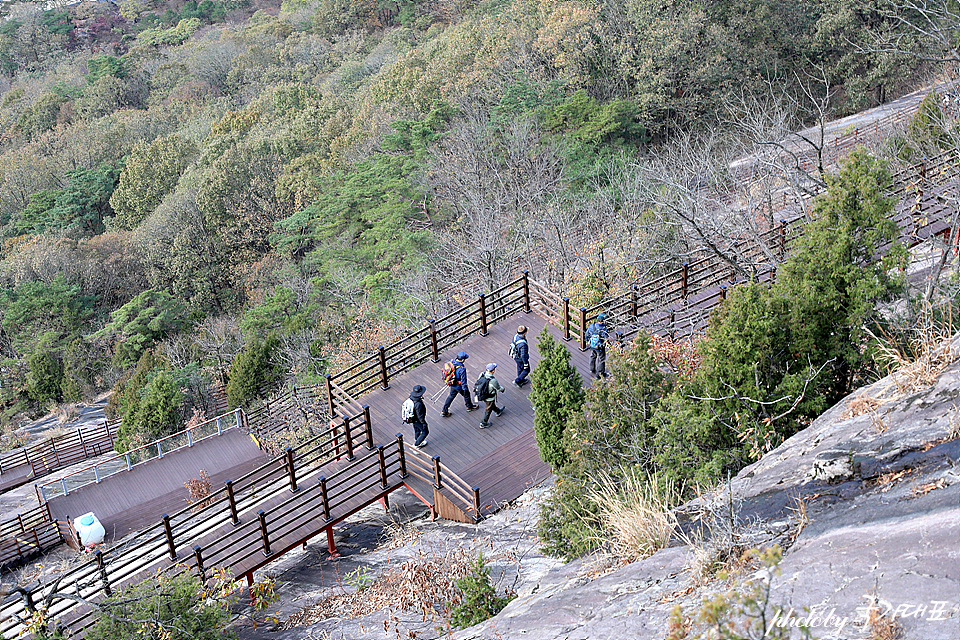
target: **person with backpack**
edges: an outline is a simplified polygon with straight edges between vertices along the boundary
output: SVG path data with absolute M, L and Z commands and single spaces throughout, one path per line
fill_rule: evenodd
M 426 409 L 423 399 L 426 389 L 423 385 L 416 385 L 413 388 L 407 400 L 404 401 L 401 410 L 401 415 L 403 422 L 413 425 L 415 438 L 414 446 L 421 448 L 427 445 L 427 438 L 429 431 L 426 416 Z
M 465 361 L 470 356 L 465 352 L 460 350 L 455 359 L 445 364 L 442 373 L 443 381 L 449 388 L 448 396 L 442 408 L 441 416 L 445 418 L 451 415 L 449 409 L 454 399 L 459 395 L 463 395 L 467 412 L 478 410 L 479 406 L 471 402 L 467 371 L 465 367 Z
M 605 378 L 607 375 L 605 368 L 606 352 L 606 343 L 608 336 L 608 331 L 605 321 L 607 316 L 602 311 L 597 317 L 597 322 L 592 324 L 587 328 L 586 335 L 587 346 L 591 349 L 590 366 L 591 374 L 597 379 Z
M 506 408 L 496 406 L 497 392 L 505 392 L 505 390 L 495 377 L 496 363 L 490 363 L 486 366 L 486 370 L 475 383 L 474 391 L 478 401 L 485 401 L 485 414 L 479 426 L 483 429 L 489 426 L 489 421 L 491 413 L 501 416 Z
M 517 376 L 513 383 L 517 388 L 521 388 L 529 381 L 527 377 L 530 371 L 529 358 L 529 349 L 526 337 L 527 328 L 523 325 L 519 325 L 512 341 L 509 354 L 514 360 L 517 366 Z

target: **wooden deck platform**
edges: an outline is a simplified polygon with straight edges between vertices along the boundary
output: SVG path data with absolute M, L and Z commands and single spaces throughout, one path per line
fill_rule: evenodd
M 439 456 L 444 465 L 470 485 L 480 487 L 481 503 L 487 513 L 519 497 L 527 489 L 550 476 L 550 468 L 540 460 L 533 431 L 533 411 L 529 399 L 530 383 L 519 389 L 511 384 L 517 375 L 515 361 L 508 356 L 509 346 L 518 325 L 527 325 L 531 370 L 541 358 L 537 346 L 537 336 L 548 322 L 536 313 L 519 313 L 491 326 L 486 336 L 475 335 L 458 346 L 441 353 L 439 362 L 425 364 L 390 381 L 390 387 L 372 392 L 358 399 L 360 403 L 370 406 L 375 442 L 389 442 L 396 433 L 403 433 L 408 444 L 413 442 L 412 426 L 400 422 L 400 407 L 415 385 L 421 384 L 428 389 L 424 397 L 429 431 L 428 445 L 421 451 L 431 456 Z M 506 408 L 502 416 L 491 415 L 489 428 L 479 429 L 484 409 L 467 413 L 462 395 L 455 398 L 450 409 L 452 417 L 444 418 L 439 414 L 449 391 L 440 378 L 443 364 L 454 358 L 461 349 L 469 354 L 466 364 L 470 387 L 489 362 L 497 362 L 496 379 L 508 390 L 498 396 L 498 405 Z M 574 341 L 564 342 L 561 329 L 548 325 L 553 337 L 564 344 L 572 354 L 571 362 L 580 371 L 586 387 L 593 383 L 589 370 L 590 351 L 581 352 Z
M 187 505 L 188 490 L 183 486 L 186 481 L 199 476 L 201 470 L 206 470 L 213 488 L 220 488 L 226 479 L 234 479 L 265 463 L 268 459 L 245 432 L 234 429 L 224 431 L 221 436 L 202 440 L 191 447 L 180 449 L 137 466 L 133 469 L 48 500 L 54 519 L 61 520 L 75 517 L 93 511 L 106 529 L 108 542 L 118 540 L 130 533 L 158 522 L 163 514 L 178 511 Z

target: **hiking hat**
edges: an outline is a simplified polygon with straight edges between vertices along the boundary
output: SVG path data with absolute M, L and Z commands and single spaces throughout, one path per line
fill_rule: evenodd
M 604 321 L 606 318 L 607 317 L 605 313 L 601 312 L 597 317 L 598 321 Z
M 411 397 L 422 397 L 426 391 L 425 387 L 421 385 L 415 385 L 411 393 Z
M 490 363 L 486 365 L 486 370 L 489 371 L 493 371 L 497 368 L 497 364 L 495 363 Z
M 464 351 L 461 350 L 456 356 L 456 359 L 462 361 L 468 359 L 469 355 Z
M 521 335 L 525 334 L 528 328 L 523 325 L 519 325 L 517 329 L 517 333 Z

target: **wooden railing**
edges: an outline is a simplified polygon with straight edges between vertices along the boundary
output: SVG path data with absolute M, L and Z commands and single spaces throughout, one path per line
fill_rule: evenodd
M 477 300 L 439 319 L 430 319 L 426 326 L 387 346 L 380 346 L 376 352 L 338 373 L 326 376 L 328 408 L 331 415 L 338 415 L 343 412 L 340 407 L 376 388 L 388 388 L 391 379 L 428 361 L 437 362 L 442 351 L 463 341 L 472 334 L 486 335 L 489 326 L 501 321 L 520 309 L 531 310 L 530 281 L 526 271 L 521 276 L 489 294 L 480 293 Z
M 237 409 L 232 412 L 209 419 L 199 424 L 151 443 L 111 457 L 105 460 L 64 475 L 60 479 L 36 485 L 39 501 L 44 504 L 48 499 L 61 495 L 67 495 L 71 491 L 87 485 L 101 482 L 105 478 L 125 471 L 129 471 L 135 466 L 185 447 L 192 447 L 195 443 L 207 438 L 220 435 L 226 430 L 243 425 L 243 413 L 241 409 Z
M 352 439 L 346 440 L 342 426 L 332 428 L 234 481 L 230 480 L 200 503 L 162 517 L 158 523 L 73 569 L 61 574 L 58 589 L 78 594 L 87 599 L 101 597 L 170 561 L 193 563 L 192 567 L 235 566 L 250 557 L 250 528 L 267 534 L 258 542 L 266 548 L 284 532 L 324 515 L 324 526 L 348 516 L 335 512 L 346 500 L 365 491 L 380 491 L 382 476 L 378 467 L 375 473 L 369 469 L 369 457 L 375 455 L 379 466 L 381 450 L 390 475 L 396 476 L 401 466 L 400 441 L 384 447 L 369 448 L 369 410 L 350 418 L 356 428 L 349 431 Z M 286 500 L 260 517 L 257 508 L 293 491 L 296 497 L 318 495 L 320 490 L 304 480 L 339 458 L 352 458 L 356 462 L 327 478 L 327 498 L 310 502 L 309 509 L 293 522 L 278 519 L 277 515 L 287 516 L 289 512 L 276 510 L 293 504 Z M 22 631 L 25 612 L 22 600 L 8 600 L 0 608 L 0 635 L 13 637 Z M 74 602 L 54 598 L 49 612 L 53 617 L 69 616 L 73 627 L 82 628 L 92 623 L 91 612 L 71 614 Z M 194 547 L 202 538 L 212 535 L 226 524 L 234 524 L 234 530 L 216 538 L 198 553 Z M 39 602 L 50 590 L 50 586 L 38 586 L 31 591 L 34 602 Z M 230 541 L 234 531 L 242 531 L 239 544 Z M 325 520 L 325 509 L 329 510 L 332 520 Z
M 48 505 L 43 505 L 18 513 L 16 517 L 0 522 L 0 569 L 9 569 L 46 550 L 58 545 L 62 540 L 57 526 L 52 520 Z
M 449 498 L 453 498 L 454 503 L 467 515 L 471 514 L 475 522 L 479 522 L 484 516 L 480 500 L 480 488 L 469 485 L 454 472 L 440 462 L 440 455 L 428 456 L 417 448 L 406 449 L 405 457 L 406 469 L 410 475 L 431 485 Z M 402 440 L 402 434 L 397 434 L 398 440 Z
M 22 448 L 9 451 L 0 456 L 0 474 L 9 473 L 15 468 L 25 465 L 31 465 L 31 472 L 34 477 L 40 477 L 54 470 L 88 458 L 95 457 L 112 450 L 118 422 L 105 423 L 94 427 L 84 427 L 69 431 L 63 434 L 47 438 Z

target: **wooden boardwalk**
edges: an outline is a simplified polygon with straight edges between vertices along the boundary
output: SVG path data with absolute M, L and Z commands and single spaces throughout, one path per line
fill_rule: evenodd
M 400 407 L 415 385 L 421 384 L 428 389 L 424 397 L 429 429 L 428 445 L 420 451 L 431 456 L 439 456 L 443 464 L 471 486 L 479 487 L 484 515 L 519 497 L 527 488 L 540 482 L 550 475 L 550 468 L 540 460 L 533 432 L 533 411 L 529 399 L 530 383 L 519 389 L 511 384 L 517 375 L 515 361 L 508 356 L 509 345 L 519 324 L 527 326 L 531 369 L 535 367 L 540 357 L 536 344 L 537 336 L 548 323 L 539 314 L 519 312 L 489 327 L 487 336 L 474 335 L 459 345 L 441 352 L 440 362 L 429 362 L 390 380 L 390 388 L 373 391 L 359 398 L 360 403 L 370 406 L 375 442 L 389 442 L 396 433 L 403 433 L 407 443 L 413 443 L 412 427 L 400 422 Z M 489 428 L 479 429 L 484 409 L 467 413 L 462 395 L 455 398 L 450 409 L 452 416 L 444 419 L 440 414 L 449 390 L 441 380 L 441 370 L 444 363 L 454 358 L 461 349 L 470 355 L 466 363 L 471 392 L 474 381 L 491 361 L 497 363 L 496 378 L 508 391 L 498 396 L 498 405 L 506 408 L 502 416 L 491 415 Z M 589 351 L 581 352 L 575 342 L 563 342 L 562 332 L 556 326 L 548 325 L 554 338 L 564 343 L 572 355 L 571 362 L 580 371 L 586 387 L 593 382 L 589 372 Z

